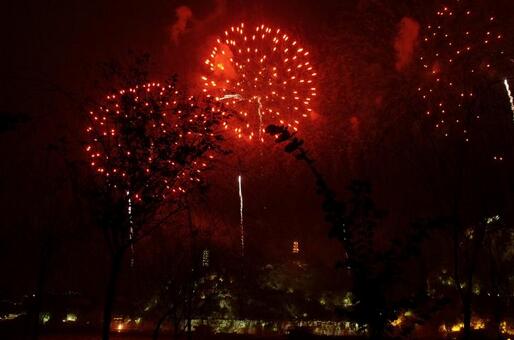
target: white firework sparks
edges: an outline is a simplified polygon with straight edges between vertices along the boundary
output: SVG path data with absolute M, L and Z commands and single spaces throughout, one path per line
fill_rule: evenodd
M 243 203 L 242 182 L 242 177 L 240 174 L 238 178 L 239 200 L 240 198 L 240 223 L 241 251 L 241 255 L 244 256 L 244 222 L 243 207 Z
M 129 237 L 131 252 L 131 256 L 130 263 L 131 267 L 133 267 L 135 262 L 134 257 L 134 248 L 133 241 L 134 231 L 133 227 L 132 210 L 132 201 L 130 197 L 130 192 L 128 191 L 126 192 L 128 199 L 128 207 L 129 227 L 130 225 L 129 232 Z
M 257 96 L 258 107 L 259 125 L 259 130 L 258 134 L 259 136 L 259 140 L 263 141 L 262 134 L 263 130 L 262 126 L 263 122 L 263 118 L 262 111 L 263 109 L 260 96 Z
M 236 99 L 240 101 L 244 99 L 240 94 L 228 94 L 218 99 L 221 101 L 231 99 Z
M 509 98 L 511 110 L 513 114 L 513 123 L 514 121 L 514 99 L 511 92 L 508 80 L 506 77 L 504 80 L 504 84 L 507 94 Z

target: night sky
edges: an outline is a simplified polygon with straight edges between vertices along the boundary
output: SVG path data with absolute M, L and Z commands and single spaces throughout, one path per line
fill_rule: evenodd
M 315 114 L 302 124 L 299 135 L 334 189 L 343 198 L 350 179 L 365 179 L 372 184 L 377 205 L 389 213 L 376 239 L 377 247 L 385 246 L 393 235 L 401 235 L 414 219 L 448 214 L 457 187 L 463 198 L 459 212 L 469 221 L 501 212 L 507 221 L 512 218 L 512 201 L 514 155 L 512 146 L 513 126 L 507 98 L 492 109 L 493 119 L 475 123 L 476 143 L 464 147 L 455 139 L 442 137 L 427 120 L 415 89 L 422 80 L 417 59 L 419 37 L 406 38 L 404 49 L 396 47 L 402 18 L 409 17 L 423 29 L 434 16 L 437 1 L 412 0 L 273 1 L 224 0 L 186 1 L 10 1 L 2 4 L 2 33 L 0 114 L 14 125 L 0 134 L 0 269 L 0 297 L 19 296 L 30 292 L 34 288 L 42 245 L 49 239 L 52 245 L 49 288 L 56 291 L 75 290 L 94 296 L 103 290 L 107 269 L 105 244 L 100 231 L 93 225 L 70 180 L 69 161 L 78 162 L 86 160 L 83 149 L 86 121 L 84 106 L 86 100 L 104 95 L 111 85 L 104 83 L 100 65 L 111 60 L 128 60 L 131 51 L 151 53 L 151 77 L 158 80 L 176 73 L 181 83 L 194 93 L 199 87 L 200 67 L 215 37 L 227 27 L 244 22 L 269 24 L 281 28 L 297 38 L 308 48 L 319 75 Z M 244 177 L 245 211 L 249 257 L 263 261 L 274 261 L 289 252 L 293 240 L 299 240 L 304 255 L 321 267 L 331 268 L 342 255 L 341 245 L 327 237 L 329 226 L 324 222 L 313 180 L 307 169 L 270 140 L 252 145 L 229 138 L 227 142 L 232 153 L 214 163 L 206 179 L 210 187 L 207 201 L 196 204 L 195 218 L 205 237 L 228 253 L 238 253 L 239 202 L 236 178 L 240 171 Z M 174 246 L 177 234 L 172 230 L 163 230 L 136 246 L 136 270 L 148 279 L 162 263 L 161 254 Z M 502 24 L 505 36 L 512 41 L 514 2 L 507 0 L 497 1 L 476 1 L 478 7 L 494 12 Z M 443 246 L 442 237 L 432 241 L 431 247 Z M 499 86 L 492 96 L 505 95 Z M 399 69 L 397 64 L 400 57 L 407 65 Z M 512 47 L 505 43 L 506 53 L 512 55 Z

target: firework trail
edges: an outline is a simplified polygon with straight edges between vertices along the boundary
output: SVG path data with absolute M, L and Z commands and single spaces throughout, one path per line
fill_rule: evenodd
M 514 99 L 511 92 L 508 80 L 506 79 L 504 79 L 504 84 L 508 97 L 509 97 L 510 107 L 513 114 L 513 123 L 514 121 Z
M 128 202 L 128 211 L 127 211 L 129 219 L 129 238 L 131 254 L 130 265 L 132 267 L 134 267 L 135 260 L 134 255 L 135 255 L 133 242 L 134 236 L 134 230 L 132 212 L 132 200 L 130 196 L 130 192 L 128 191 L 125 193 L 127 194 Z
M 244 256 L 244 217 L 243 202 L 242 181 L 242 175 L 238 175 L 238 186 L 240 205 L 240 234 L 241 250 L 241 254 L 243 258 Z
M 222 123 L 226 129 L 232 132 L 239 138 L 250 141 L 256 139 L 263 143 L 265 126 L 271 124 L 283 125 L 297 132 L 301 120 L 307 118 L 312 112 L 312 103 L 317 94 L 314 79 L 318 76 L 311 63 L 309 52 L 297 42 L 278 28 L 273 28 L 263 25 L 248 28 L 242 23 L 226 30 L 223 37 L 218 38 L 208 57 L 204 62 L 207 71 L 201 77 L 203 92 L 219 101 L 234 111 L 237 119 Z M 237 177 L 240 203 L 240 221 L 241 255 L 244 256 L 245 241 L 243 207 L 242 176 Z
M 262 25 L 247 30 L 244 23 L 225 30 L 223 38 L 218 38 L 209 56 L 204 62 L 207 69 L 202 77 L 203 92 L 223 102 L 237 113 L 237 119 L 224 123 L 226 129 L 232 130 L 238 138 L 263 140 L 264 126 L 270 124 L 280 124 L 288 127 L 297 132 L 301 119 L 308 118 L 312 111 L 311 105 L 317 91 L 313 81 L 317 75 L 310 61 L 308 51 L 279 29 L 275 29 Z
M 126 241 L 132 252 L 131 265 L 134 264 L 134 243 L 141 228 L 138 217 L 142 215 L 140 208 L 144 203 L 152 208 L 157 207 L 160 200 L 176 200 L 192 186 L 201 181 L 200 177 L 203 170 L 207 168 L 207 160 L 213 158 L 212 152 L 217 148 L 217 141 L 222 127 L 217 125 L 225 115 L 224 111 L 211 101 L 188 96 L 179 92 L 173 83 L 160 84 L 155 82 L 139 85 L 107 95 L 98 107 L 90 112 L 90 124 L 87 128 L 88 142 L 85 149 L 90 158 L 90 166 L 103 178 L 106 185 L 113 191 L 122 193 L 127 209 Z M 190 149 L 196 145 L 208 145 L 208 149 L 194 150 L 182 159 L 176 156 L 183 154 L 184 149 Z

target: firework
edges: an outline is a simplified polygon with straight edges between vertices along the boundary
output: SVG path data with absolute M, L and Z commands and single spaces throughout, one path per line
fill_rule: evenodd
M 247 29 L 243 23 L 225 31 L 223 37 L 218 38 L 209 56 L 205 61 L 206 73 L 202 76 L 203 90 L 208 96 L 212 96 L 234 110 L 239 119 L 224 123 L 225 128 L 234 132 L 237 137 L 252 140 L 257 139 L 263 141 L 264 125 L 273 124 L 285 125 L 296 132 L 301 120 L 309 116 L 312 111 L 312 103 L 317 91 L 314 82 L 317 74 L 309 60 L 309 52 L 296 41 L 279 29 L 261 25 Z
M 94 111 L 90 112 L 91 124 L 87 129 L 89 140 L 86 150 L 90 158 L 90 164 L 105 180 L 109 188 L 119 193 L 127 203 L 127 219 L 128 241 L 133 252 L 134 233 L 137 233 L 139 205 L 143 202 L 158 203 L 166 198 L 173 197 L 185 192 L 192 184 L 200 181 L 200 174 L 207 166 L 206 160 L 213 157 L 211 153 L 217 148 L 220 137 L 216 128 L 226 113 L 217 104 L 182 95 L 173 84 L 148 83 L 111 94 L 105 97 L 105 102 Z
M 209 153 L 210 142 L 216 138 L 213 128 L 214 124 L 213 115 L 224 115 L 220 108 L 215 106 L 203 106 L 197 98 L 183 96 L 172 84 L 150 83 L 117 92 L 107 96 L 105 102 L 95 111 L 90 112 L 91 124 L 87 129 L 90 140 L 86 148 L 90 158 L 90 164 L 99 174 L 103 175 L 109 186 L 127 195 L 132 205 L 138 202 L 144 197 L 163 198 L 170 194 L 177 194 L 185 192 L 190 183 L 200 181 L 199 175 L 207 165 L 203 157 Z
M 508 98 L 509 98 L 510 108 L 513 115 L 513 123 L 514 121 L 514 99 L 511 92 L 509 84 L 508 79 L 504 79 L 504 85 Z
M 422 40 L 420 64 L 424 72 L 424 81 L 418 89 L 420 95 L 426 106 L 425 115 L 431 119 L 434 125 L 444 136 L 455 135 L 462 137 L 465 141 L 469 141 L 471 127 L 481 118 L 478 103 L 479 97 L 483 97 L 484 90 L 497 76 L 497 67 L 504 53 L 502 50 L 503 36 L 498 27 L 496 18 L 492 16 L 484 16 L 483 11 L 475 11 L 465 6 L 463 2 L 459 2 L 453 7 L 445 6 L 438 10 L 434 22 L 426 26 Z

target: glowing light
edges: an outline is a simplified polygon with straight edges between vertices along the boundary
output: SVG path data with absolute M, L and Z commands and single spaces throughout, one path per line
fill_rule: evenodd
M 475 92 L 488 81 L 496 75 L 495 65 L 502 59 L 503 34 L 499 31 L 501 27 L 494 17 L 480 12 L 474 12 L 469 9 L 464 2 L 458 2 L 451 6 L 446 6 L 438 10 L 433 23 L 429 24 L 425 29 L 421 47 L 422 53 L 419 60 L 424 79 L 417 89 L 424 106 L 423 113 L 443 136 L 455 135 L 468 142 L 470 138 L 470 127 L 477 123 L 479 116 L 474 110 L 478 99 Z
M 76 322 L 78 318 L 76 314 L 72 313 L 68 313 L 67 312 L 66 317 L 63 321 L 64 322 Z
M 454 333 L 459 332 L 464 328 L 464 324 L 461 322 L 462 323 L 458 323 L 451 326 L 449 330 Z
M 24 314 L 21 313 L 8 313 L 4 315 L 0 315 L 0 321 L 11 320 L 12 320 L 16 319 Z
M 203 88 L 203 92 L 223 102 L 237 113 L 236 118 L 227 123 L 227 129 L 235 134 L 238 138 L 263 140 L 264 125 L 276 123 L 286 126 L 296 132 L 301 120 L 308 117 L 312 111 L 311 105 L 316 94 L 316 88 L 313 83 L 317 75 L 311 64 L 308 51 L 281 31 L 264 25 L 248 28 L 243 24 L 225 30 L 225 37 L 216 39 L 216 44 L 205 61 L 206 73 L 200 77 Z
M 500 220 L 500 216 L 498 215 L 493 215 L 495 216 L 487 217 L 485 221 L 487 225 L 488 224 L 492 224 L 499 221 Z
M 401 326 L 404 321 L 404 319 L 405 319 L 403 315 L 400 316 L 396 319 L 390 322 L 393 327 L 397 327 Z
M 508 97 L 509 97 L 510 107 L 513 114 L 513 123 L 514 121 L 514 99 L 511 92 L 508 80 L 506 79 L 504 79 L 504 84 Z
M 298 254 L 300 252 L 299 243 L 298 241 L 293 241 L 292 248 L 292 253 L 294 254 Z
M 159 195 L 164 197 L 168 194 L 179 194 L 185 192 L 192 182 L 198 182 L 200 174 L 206 166 L 205 162 L 197 160 L 194 155 L 183 162 L 176 162 L 171 158 L 184 147 L 202 141 L 214 140 L 218 134 L 213 117 L 221 117 L 225 115 L 220 106 L 205 102 L 198 98 L 185 96 L 175 89 L 174 85 L 153 82 L 121 90 L 116 94 L 108 95 L 106 102 L 99 106 L 97 110 L 90 112 L 91 124 L 86 130 L 90 140 L 85 149 L 91 160 L 90 164 L 96 172 L 104 176 L 109 187 L 123 192 L 127 196 L 129 216 L 134 214 L 134 205 L 143 199 L 142 194 L 154 197 Z M 155 183 L 152 177 L 155 172 L 163 174 L 154 188 L 157 192 L 147 193 L 149 183 Z M 208 150 L 200 156 L 212 157 Z
M 40 314 L 40 319 L 43 324 L 45 324 L 49 322 L 51 318 L 51 314 L 47 312 Z
M 208 167 L 204 157 L 212 158 L 219 145 L 224 117 L 231 116 L 223 110 L 220 103 L 210 99 L 188 96 L 176 90 L 174 83 L 161 84 L 157 82 L 151 82 L 120 90 L 105 97 L 106 99 L 96 109 L 89 112 L 90 124 L 86 129 L 88 144 L 84 148 L 90 158 L 90 165 L 101 177 L 109 189 L 117 193 L 117 197 L 123 197 L 126 203 L 126 244 L 133 250 L 133 242 L 137 236 L 140 207 L 142 202 L 151 202 L 168 198 L 175 199 L 201 180 L 202 171 Z M 131 263 L 133 267 L 134 259 L 132 255 Z
M 502 321 L 500 324 L 500 330 L 502 334 L 514 335 L 514 328 L 507 323 L 506 321 Z
M 459 322 L 448 327 L 444 324 L 439 327 L 440 331 L 446 333 L 457 333 L 461 332 L 464 328 L 464 324 L 463 322 Z M 481 330 L 485 329 L 486 325 L 485 321 L 483 319 L 477 318 L 473 318 L 470 325 L 473 330 Z

